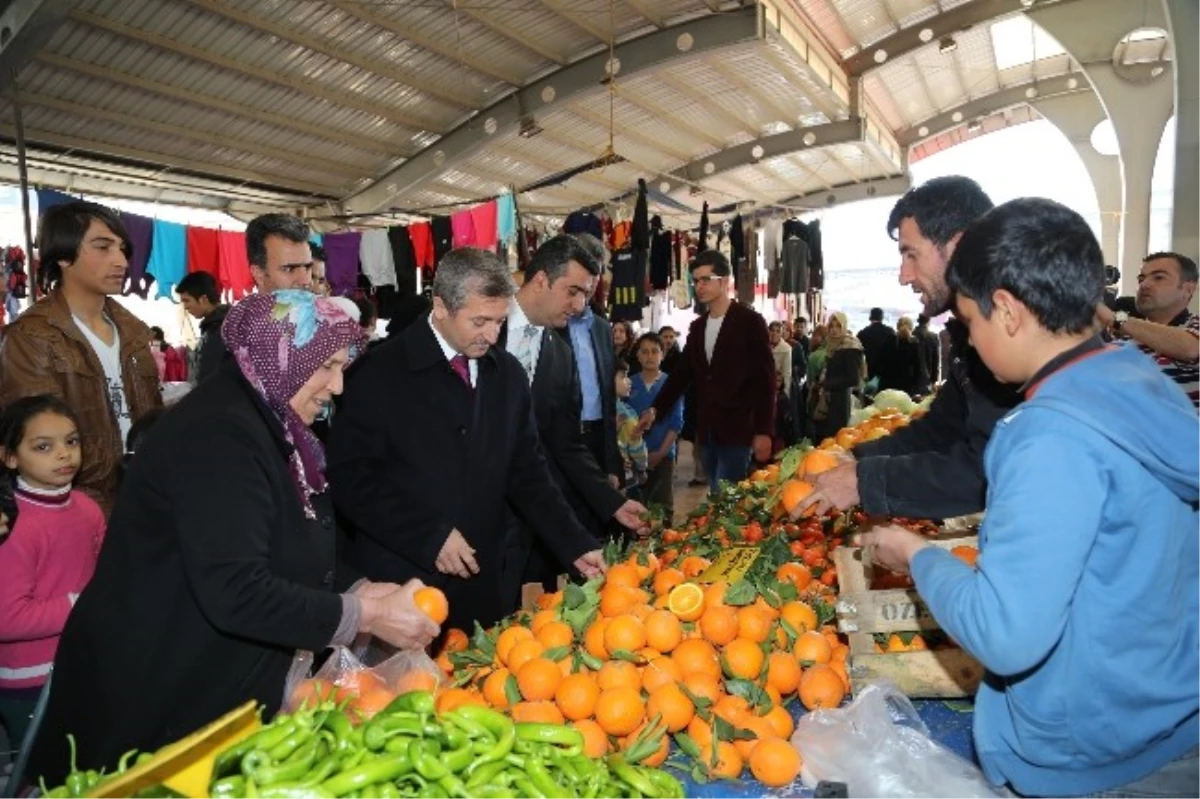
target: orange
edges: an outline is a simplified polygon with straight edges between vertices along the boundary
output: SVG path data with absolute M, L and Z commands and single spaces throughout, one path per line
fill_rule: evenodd
M 450 653 L 466 650 L 469 645 L 469 639 L 467 635 L 462 629 L 452 628 L 446 632 L 441 652 Z
M 681 570 L 674 568 L 668 568 L 660 571 L 654 578 L 653 586 L 655 594 L 660 596 L 666 594 L 673 588 L 686 580 Z
M 436 709 L 439 714 L 449 712 L 465 705 L 487 706 L 487 702 L 479 692 L 464 688 L 448 688 L 439 694 L 436 701 Z
M 491 706 L 501 710 L 509 709 L 509 703 L 505 689 L 508 678 L 511 673 L 507 668 L 499 668 L 488 676 L 483 683 L 482 692 L 485 699 Z
M 785 652 L 774 652 L 769 657 L 768 661 L 767 686 L 773 686 L 783 696 L 790 695 L 797 690 L 802 674 L 802 670 L 794 656 Z
M 737 637 L 739 629 L 737 609 L 723 605 L 707 607 L 699 621 L 699 627 L 705 639 L 717 646 L 723 646 Z
M 693 555 L 683 559 L 680 564 L 680 569 L 686 578 L 691 579 L 697 577 L 709 567 L 711 563 L 708 559 Z
M 624 650 L 631 653 L 646 645 L 646 632 L 642 621 L 632 614 L 624 614 L 611 619 L 604 632 L 604 643 L 610 654 L 619 650 Z
M 563 591 L 554 591 L 556 592 L 547 593 L 540 595 L 535 601 L 536 606 L 540 609 L 552 609 L 561 605 L 563 598 Z
M 899 634 L 893 632 L 888 638 L 886 648 L 886 652 L 891 653 L 897 653 L 910 651 L 910 645 L 905 643 Z
M 507 665 L 507 661 L 513 647 L 520 641 L 533 639 L 534 635 L 528 628 L 519 626 L 511 626 L 502 631 L 496 639 L 495 650 L 497 660 L 501 663 Z
M 742 726 L 741 722 L 751 715 L 749 703 L 743 697 L 731 695 L 725 695 L 713 706 L 712 711 L 715 715 L 736 726 Z
M 849 653 L 849 647 L 845 644 L 840 643 L 836 646 L 832 647 L 832 653 L 831 664 L 839 662 L 843 663 L 847 660 Z
M 704 761 L 710 777 L 733 780 L 739 778 L 744 766 L 744 761 L 742 757 L 731 743 L 724 741 L 719 741 L 716 745 L 716 754 L 717 762 L 713 764 L 711 758 L 706 757 Z
M 550 609 L 543 609 L 534 614 L 529 624 L 529 629 L 536 635 L 545 625 L 558 620 L 560 615 L 554 610 Z
M 804 590 L 812 583 L 812 575 L 808 568 L 802 564 L 797 562 L 790 562 L 781 565 L 777 570 L 776 575 L 776 579 L 783 583 L 791 583 L 799 592 Z
M 702 749 L 702 759 L 707 760 L 711 755 L 711 747 L 713 740 L 713 732 L 711 724 L 703 720 L 701 716 L 697 714 L 693 718 L 687 727 L 686 732 L 697 744 Z
M 679 666 L 685 678 L 693 674 L 707 674 L 719 679 L 721 675 L 721 669 L 716 650 L 711 644 L 702 639 L 689 639 L 684 641 L 672 652 L 671 657 Z
M 543 625 L 535 634 L 535 638 L 547 649 L 570 646 L 574 641 L 574 634 L 571 628 L 567 623 L 560 621 L 552 621 Z
M 842 448 L 848 450 L 850 449 L 861 440 L 862 435 L 857 429 L 846 427 L 839 430 L 834 438 L 837 445 Z
M 695 713 L 695 708 L 692 702 L 676 684 L 669 684 L 663 686 L 651 693 L 646 705 L 646 714 L 648 718 L 653 719 L 658 716 L 662 723 L 666 723 L 668 731 L 673 733 L 684 729 L 691 720 Z
M 827 638 L 818 632 L 808 631 L 801 634 L 797 640 L 793 649 L 793 654 L 802 665 L 821 664 L 828 663 L 832 657 L 832 648 Z
M 928 649 L 928 646 L 924 638 L 919 634 L 913 636 L 909 644 L 909 651 L 923 651 Z
M 798 635 L 818 628 L 818 617 L 813 608 L 805 603 L 796 601 L 787 603 L 781 608 L 781 616 L 793 629 Z
M 306 706 L 311 709 L 316 707 L 326 701 L 340 702 L 348 695 L 345 691 L 335 684 L 319 679 L 306 679 L 300 683 L 292 693 L 292 701 L 299 706 Z
M 834 468 L 839 465 L 838 459 L 832 452 L 821 450 L 812 450 L 804 457 L 799 471 L 806 476 L 816 475 Z
M 851 685 L 846 666 L 844 661 L 832 661 L 829 665 L 839 677 L 841 679 L 843 687 L 848 694 L 851 690 Z
M 639 583 L 644 582 L 657 572 L 659 567 L 658 557 L 652 552 L 644 551 L 631 553 L 625 564 L 630 566 L 635 569 L 639 577 Z M 639 560 L 645 558 L 646 564 L 639 563 Z
M 655 610 L 644 619 L 645 640 L 646 644 L 661 653 L 669 653 L 682 641 L 683 631 L 679 620 L 672 612 L 665 610 Z
M 643 622 L 655 609 L 653 605 L 647 604 L 638 604 L 629 613 Z
M 971 567 L 975 567 L 979 553 L 977 547 L 966 545 L 961 545 L 955 547 L 950 550 L 951 554 L 958 558 Z
M 441 671 L 447 674 L 451 674 L 455 671 L 453 663 L 450 659 L 450 655 L 446 652 L 443 652 L 435 658 L 435 663 Z
M 646 593 L 635 587 L 619 585 L 606 586 L 601 592 L 600 611 L 604 617 L 613 617 L 631 612 L 636 605 L 644 604 L 648 597 Z
M 720 606 L 725 604 L 725 596 L 729 586 L 728 582 L 721 580 L 711 583 L 705 590 L 705 601 L 706 607 Z
M 566 723 L 563 715 L 554 702 L 548 701 L 526 701 L 517 703 L 512 709 L 511 713 L 513 720 L 517 722 L 556 724 L 560 725 Z
M 419 690 L 436 691 L 439 683 L 439 677 L 431 672 L 424 669 L 413 669 L 401 675 L 396 681 L 395 688 L 397 695 Z
M 716 703 L 723 695 L 723 690 L 720 679 L 709 674 L 695 673 L 684 677 L 682 682 L 692 694 L 698 698 L 704 698 Z
M 596 678 L 598 686 L 602 691 L 620 687 L 640 689 L 642 682 L 642 677 L 636 666 L 630 662 L 619 660 L 605 662 L 597 673 Z
M 795 724 L 787 708 L 777 704 L 767 713 L 762 718 L 771 728 L 776 736 L 786 740 L 790 738 L 795 729 Z
M 814 489 L 813 485 L 803 480 L 793 479 L 785 482 L 782 489 L 781 498 L 784 509 L 789 515 L 793 514 L 812 493 Z M 807 517 L 813 515 L 813 510 L 810 506 L 803 515 Z
M 775 738 L 774 728 L 763 718 L 750 713 L 740 720 L 736 726 L 754 733 L 756 737 L 752 739 L 739 739 L 734 741 L 735 747 L 742 756 L 748 759 L 761 742 Z
M 741 607 L 737 612 L 738 622 L 738 637 L 758 643 L 767 640 L 771 630 L 771 621 L 769 617 L 755 606 Z
M 644 719 L 645 706 L 639 690 L 625 686 L 602 691 L 598 699 L 595 712 L 595 719 L 604 731 L 611 735 L 622 736 L 633 732 Z
M 662 765 L 666 760 L 670 750 L 670 736 L 664 730 L 658 737 L 658 748 L 652 753 L 640 761 L 637 765 L 654 768 Z M 624 751 L 629 749 L 638 737 L 642 735 L 649 722 L 641 724 L 638 729 L 621 739 L 621 749 Z
M 584 641 L 584 647 L 588 654 L 600 660 L 605 660 L 609 659 L 609 653 L 604 641 L 604 633 L 608 623 L 608 619 L 598 618 L 585 630 Z
M 800 681 L 799 694 L 801 701 L 808 710 L 819 708 L 837 708 L 845 697 L 846 692 L 842 679 L 829 665 L 819 664 L 806 669 Z
M 681 669 L 670 657 L 660 656 L 650 660 L 642 670 L 642 689 L 649 694 L 664 685 L 675 683 L 683 678 Z
M 396 697 L 394 693 L 386 688 L 374 688 L 362 694 L 352 701 L 350 706 L 358 715 L 362 719 L 369 719 L 386 708 Z
M 632 588 L 639 588 L 642 580 L 637 568 L 627 563 L 618 563 L 608 568 L 605 577 L 605 587 L 621 586 Z
M 696 584 L 688 582 L 676 586 L 669 595 L 669 602 L 668 606 L 671 612 L 682 621 L 691 622 L 699 619 L 705 609 L 705 599 L 703 590 Z
M 759 644 L 748 639 L 738 638 L 725 646 L 722 651 L 722 655 L 731 675 L 736 678 L 752 680 L 757 680 L 765 660 L 765 656 Z
M 337 679 L 338 686 L 348 693 L 356 696 L 364 694 L 377 689 L 385 687 L 384 681 L 373 672 L 366 669 L 357 669 L 343 675 Z
M 779 609 L 773 607 L 768 603 L 764 597 L 760 595 L 755 601 L 752 606 L 757 610 L 766 615 L 769 620 L 772 621 L 780 617 L 780 613 Z
M 439 625 L 445 622 L 449 614 L 449 607 L 447 598 L 441 590 L 430 586 L 426 586 L 417 590 L 413 596 L 413 602 L 422 612 Z
M 511 650 L 506 665 L 514 674 L 519 673 L 521 667 L 534 658 L 539 656 L 545 651 L 545 647 L 535 639 L 519 641 Z
M 588 674 L 577 673 L 566 676 L 559 684 L 555 692 L 554 698 L 565 718 L 575 721 L 590 718 L 594 713 L 596 703 L 600 694 L 600 690 L 594 677 Z
M 563 679 L 563 674 L 558 664 L 553 661 L 539 657 L 533 657 L 517 669 L 518 686 L 523 697 L 530 701 L 546 701 L 554 698 L 556 691 Z
M 749 759 L 750 770 L 754 777 L 765 785 L 771 787 L 781 787 L 791 784 L 799 774 L 802 764 L 802 760 L 796 748 L 787 741 L 779 740 L 764 740 L 755 747 Z
M 571 726 L 584 735 L 584 755 L 589 758 L 596 759 L 604 756 L 608 752 L 609 744 L 607 735 L 601 727 L 595 721 L 588 719 L 582 719 L 571 722 Z

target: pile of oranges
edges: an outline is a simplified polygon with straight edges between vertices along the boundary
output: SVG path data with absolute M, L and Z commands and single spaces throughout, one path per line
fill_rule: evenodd
M 743 592 L 738 606 L 728 603 L 729 587 L 724 581 L 703 585 L 694 580 L 709 564 L 704 558 L 686 559 L 677 567 L 663 567 L 656 556 L 644 552 L 610 567 L 604 580 L 593 585 L 595 613 L 577 630 L 565 620 L 563 593 L 543 595 L 535 613 L 521 615 L 486 636 L 493 652 L 490 663 L 456 667 L 445 651 L 439 661 L 457 686 L 440 693 L 439 706 L 446 709 L 466 703 L 479 703 L 509 712 L 515 720 L 570 724 L 584 734 L 588 757 L 625 750 L 648 735 L 657 737 L 658 747 L 642 764 L 659 767 L 667 760 L 672 736 L 708 778 L 738 779 L 747 769 L 769 787 L 791 784 L 800 770 L 800 756 L 788 741 L 795 726 L 786 704 L 799 700 L 807 709 L 837 707 L 850 689 L 846 669 L 847 648 L 830 626 L 822 627 L 805 591 L 814 583 L 802 565 L 789 562 L 778 567 L 777 579 L 795 584 L 802 598 L 773 607 L 761 594 L 749 602 Z M 466 635 L 454 632 L 447 649 L 466 647 Z

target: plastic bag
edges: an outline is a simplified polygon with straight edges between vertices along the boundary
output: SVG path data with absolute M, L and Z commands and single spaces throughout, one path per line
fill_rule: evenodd
M 811 712 L 800 719 L 791 740 L 803 757 L 802 779 L 809 788 L 822 780 L 845 782 L 850 797 L 1011 797 L 1005 789 L 990 786 L 977 767 L 930 738 L 928 729 L 909 700 L 889 681 L 870 684 L 847 708 Z
M 352 651 L 344 647 L 337 647 L 315 675 L 307 676 L 314 661 L 311 652 L 298 652 L 288 676 L 283 711 L 292 712 L 307 704 L 310 708 L 325 701 L 345 704 L 352 717 L 361 720 L 368 719 L 384 708 L 399 695 L 415 690 L 436 691 L 443 677 L 442 672 L 423 650 L 399 651 L 378 642 L 373 641 Z

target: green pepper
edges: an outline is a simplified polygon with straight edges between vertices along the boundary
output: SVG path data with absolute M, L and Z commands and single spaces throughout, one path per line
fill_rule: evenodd
M 533 799 L 545 799 L 544 794 L 538 791 L 532 782 L 527 778 L 522 776 L 514 778 L 513 784 L 521 797 L 530 797 Z M 620 794 L 612 794 L 616 796 Z
M 260 793 L 256 784 L 253 780 L 247 779 L 245 783 L 245 795 L 246 799 L 260 799 Z
M 469 744 L 466 744 L 443 754 L 442 760 L 447 769 L 451 772 L 456 774 L 462 772 L 473 762 L 475 755 Z
M 464 732 L 473 740 L 480 740 L 485 741 L 490 739 L 494 740 L 493 736 L 489 732 L 487 728 L 478 722 L 465 717 L 459 714 L 458 709 L 441 715 L 440 719 L 443 723 L 447 722 Z
M 454 774 L 448 773 L 438 781 L 438 785 L 441 789 L 444 796 L 457 798 L 466 797 L 469 795 L 462 781 Z
M 372 795 L 381 799 L 399 799 L 402 795 L 395 783 L 390 781 L 375 785 L 372 789 Z
M 209 790 L 210 796 L 214 799 L 232 799 L 243 795 L 245 787 L 245 782 L 243 777 L 238 775 L 218 779 L 211 784 Z
M 377 783 L 391 781 L 412 770 L 412 762 L 407 753 L 401 753 L 396 755 L 375 760 L 344 771 L 321 784 L 321 791 L 335 796 L 341 796 Z
M 223 776 L 235 770 L 247 753 L 256 749 L 269 750 L 273 748 L 295 732 L 296 724 L 290 717 L 281 717 L 273 723 L 219 754 L 214 765 L 214 775 Z M 142 756 L 138 756 L 137 765 L 142 764 Z
M 354 728 L 345 712 L 340 710 L 332 710 L 322 719 L 321 728 L 333 734 L 336 743 L 335 747 L 340 753 L 353 745 Z
M 515 724 L 517 741 L 525 741 L 550 744 L 568 748 L 576 746 L 582 748 L 584 741 L 583 734 L 575 728 L 555 724 L 522 722 Z
M 527 775 L 534 786 L 541 794 L 550 799 L 573 799 L 576 795 L 565 787 L 559 786 L 550 774 L 543 759 L 538 755 L 527 759 Z
M 330 795 L 315 786 L 303 786 L 291 783 L 280 783 L 275 785 L 262 788 L 260 794 L 263 799 L 329 799 Z
M 250 754 L 243 762 L 244 775 L 253 780 L 262 788 L 279 783 L 293 782 L 299 780 L 308 774 L 317 758 L 319 743 L 318 739 L 311 738 L 294 756 L 282 763 L 276 765 L 264 764 L 257 760 L 248 767 L 246 763 L 254 753 Z
M 372 751 L 382 750 L 388 738 L 398 735 L 410 737 L 423 737 L 427 735 L 439 735 L 443 729 L 435 723 L 424 720 L 416 714 L 402 712 L 391 715 L 378 714 L 365 725 L 363 732 L 363 746 Z
M 415 770 L 425 779 L 431 781 L 440 780 L 450 773 L 446 766 L 439 762 L 434 754 L 430 753 L 419 739 L 410 740 L 408 754 Z
M 50 799 L 65 799 L 72 796 L 77 796 L 80 794 L 72 794 L 65 784 L 43 794 Z
M 316 767 L 306 774 L 298 783 L 298 785 L 305 786 L 314 786 L 323 783 L 326 779 L 330 778 L 339 767 L 339 763 L 337 757 L 333 755 L 328 755 L 317 764 Z
M 309 741 L 313 735 L 312 729 L 299 725 L 293 733 L 273 747 L 264 747 L 270 756 L 271 760 L 277 763 L 287 759 Z
M 470 777 L 467 784 L 468 789 L 472 791 L 483 786 L 493 783 L 499 774 L 509 768 L 510 764 L 503 760 L 486 764 L 475 771 Z
M 519 796 L 516 792 L 508 788 L 496 786 L 484 786 L 475 789 L 471 789 L 471 796 L 481 799 L 514 799 Z
M 657 788 L 657 795 L 663 799 L 682 799 L 686 795 L 682 784 L 674 775 L 662 770 L 639 767 L 640 772 Z
M 457 709 L 458 713 L 469 720 L 479 723 L 493 735 L 496 742 L 489 750 L 482 752 L 477 760 L 468 769 L 466 776 L 470 777 L 473 771 L 485 764 L 503 759 L 511 752 L 516 739 L 516 727 L 511 719 L 494 710 L 472 705 L 467 705 Z
M 631 765 L 619 754 L 614 754 L 608 758 L 608 765 L 614 775 L 628 786 L 636 791 L 641 795 L 647 797 L 658 797 L 658 787 L 646 777 L 643 771 Z
M 389 715 L 396 712 L 413 712 L 432 716 L 436 710 L 435 698 L 431 692 L 424 690 L 417 690 L 404 693 L 397 697 L 382 710 L 380 715 Z

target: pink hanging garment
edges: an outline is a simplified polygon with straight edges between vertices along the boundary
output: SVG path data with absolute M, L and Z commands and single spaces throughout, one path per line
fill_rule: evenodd
M 224 230 L 218 232 L 219 278 L 221 286 L 232 291 L 235 300 L 240 300 L 255 289 L 249 264 L 245 233 Z
M 453 233 L 453 244 L 455 248 L 467 246 L 476 246 L 476 237 L 473 218 L 471 210 L 467 209 L 451 215 L 451 225 Z
M 489 250 L 495 250 L 498 242 L 497 229 L 497 202 L 494 200 L 472 207 L 470 211 L 474 227 L 475 241 L 475 246 Z
M 202 271 L 207 272 L 220 282 L 220 274 L 218 250 L 218 231 L 214 229 L 188 226 L 186 233 L 187 257 L 187 273 Z

